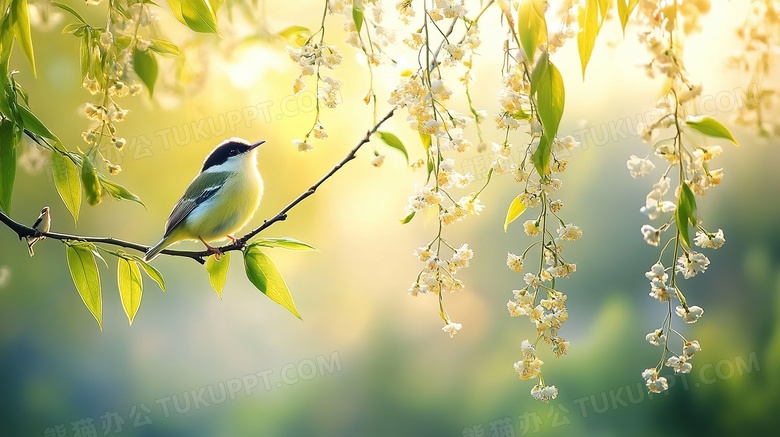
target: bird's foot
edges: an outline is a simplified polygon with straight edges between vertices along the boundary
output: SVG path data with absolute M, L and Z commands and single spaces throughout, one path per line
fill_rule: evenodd
M 211 246 L 207 243 L 201 238 L 199 238 L 202 243 L 206 246 L 207 250 L 208 251 L 213 253 L 215 257 L 215 258 L 218 262 L 223 254 L 218 248 L 214 247 Z
M 230 235 L 227 235 L 227 239 L 228 238 L 233 242 L 231 243 L 236 244 L 237 240 L 236 238 Z

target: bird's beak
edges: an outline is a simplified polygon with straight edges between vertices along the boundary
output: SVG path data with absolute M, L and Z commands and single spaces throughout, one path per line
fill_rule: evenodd
M 251 150 L 265 143 L 266 142 L 265 140 L 261 140 L 261 141 L 255 143 L 250 146 L 250 150 Z

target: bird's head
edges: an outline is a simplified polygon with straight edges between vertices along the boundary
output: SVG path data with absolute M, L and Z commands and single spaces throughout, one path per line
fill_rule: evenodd
M 255 167 L 256 148 L 265 142 L 264 140 L 254 143 L 250 143 L 244 139 L 236 138 L 231 138 L 222 142 L 211 151 L 205 159 L 200 173 L 207 172 L 239 171 L 248 166 Z

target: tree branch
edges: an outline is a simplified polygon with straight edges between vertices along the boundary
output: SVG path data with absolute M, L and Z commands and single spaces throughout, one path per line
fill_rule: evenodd
M 395 109 L 392 109 L 380 120 L 374 125 L 350 152 L 325 175 L 286 206 L 274 216 L 266 220 L 259 226 L 234 242 L 218 248 L 222 252 L 241 250 L 251 238 L 277 222 L 286 220 L 288 212 L 305 199 L 315 193 L 318 188 L 338 171 L 347 163 L 355 158 L 358 151 L 362 146 L 370 141 L 370 137 L 379 129 L 381 125 L 394 115 Z M 0 208 L 0 221 L 17 234 L 20 239 L 27 237 L 42 236 L 58 240 L 73 240 L 112 245 L 145 253 L 151 248 L 149 246 L 108 237 L 93 237 L 50 232 L 43 233 L 13 220 Z M 205 259 L 213 253 L 209 251 L 186 251 L 166 249 L 159 253 L 166 255 L 190 258 L 202 264 L 205 263 Z

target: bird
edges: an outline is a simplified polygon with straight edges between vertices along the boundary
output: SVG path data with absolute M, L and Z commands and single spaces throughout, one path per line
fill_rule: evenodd
M 39 234 L 49 232 L 51 224 L 51 217 L 49 207 L 45 205 L 42 209 L 37 219 L 32 227 L 38 234 L 34 236 L 26 237 L 28 247 L 29 255 L 34 257 L 33 245 L 38 242 L 46 238 L 45 236 Z
M 265 140 L 253 143 L 240 138 L 230 138 L 217 145 L 206 157 L 199 172 L 188 185 L 183 195 L 175 205 L 166 222 L 164 235 L 156 245 L 148 249 L 144 257 L 144 262 L 150 262 L 164 249 L 172 244 L 185 240 L 201 241 L 218 260 L 222 254 L 220 250 L 209 245 L 210 241 L 228 238 L 235 242 L 235 238 L 231 235 L 241 229 L 250 221 L 258 207 L 263 193 L 263 181 L 257 167 L 257 147 L 263 144 Z

